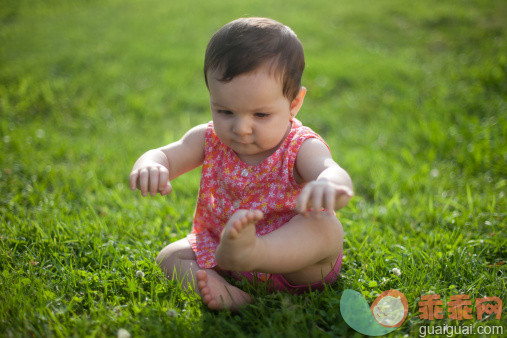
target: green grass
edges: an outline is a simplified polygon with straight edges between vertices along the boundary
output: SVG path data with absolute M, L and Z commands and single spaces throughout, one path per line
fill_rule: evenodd
M 348 336 L 356 334 L 342 320 L 338 306 L 344 288 L 362 292 L 370 304 L 380 292 L 396 288 L 406 295 L 410 308 L 407 320 L 392 336 L 417 335 L 417 326 L 429 324 L 418 317 L 419 296 L 433 292 L 448 300 L 451 295 L 465 293 L 472 299 L 498 295 L 506 304 L 506 224 L 507 150 L 506 94 L 507 90 L 506 5 L 505 1 L 363 1 L 299 0 L 284 4 L 267 1 L 141 1 L 0 1 L 0 19 L 0 336 L 113 336 L 123 327 L 134 336 L 208 335 L 285 336 Z M 309 94 L 298 117 L 328 140 L 336 161 L 350 172 L 357 192 L 350 205 L 338 213 L 345 231 L 342 279 L 327 290 L 302 296 L 274 294 L 246 286 L 256 301 L 239 314 L 209 312 L 193 294 L 186 294 L 176 282 L 167 282 L 153 261 L 161 248 L 190 232 L 199 181 L 199 169 L 174 181 L 174 193 L 168 197 L 144 198 L 128 189 L 128 174 L 136 158 L 146 150 L 177 140 L 191 126 L 211 120 L 202 72 L 204 49 L 212 33 L 233 18 L 256 15 L 274 18 L 292 27 L 305 45 L 307 68 L 303 80 Z M 465 321 L 466 325 L 505 325 L 505 312 L 501 320 Z M 401 277 L 390 273 L 393 268 L 401 269 Z

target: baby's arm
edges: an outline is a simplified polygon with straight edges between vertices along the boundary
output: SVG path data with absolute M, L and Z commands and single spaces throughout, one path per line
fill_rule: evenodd
M 324 143 L 317 139 L 312 138 L 305 141 L 302 145 L 298 153 L 296 160 L 296 168 L 297 172 L 303 181 L 307 183 L 298 197 L 296 208 L 297 212 L 308 215 L 308 209 L 312 208 L 317 211 L 323 207 L 327 209 L 329 213 L 342 208 L 347 205 L 353 195 L 353 191 L 352 182 L 348 173 L 333 160 L 330 152 Z M 315 212 L 318 216 L 321 213 Z
M 149 193 L 154 197 L 158 191 L 162 195 L 168 195 L 172 190 L 170 181 L 183 174 L 203 164 L 204 157 L 204 142 L 207 125 L 203 124 L 195 127 L 190 130 L 178 141 L 157 149 L 150 150 L 145 153 L 136 161 L 131 172 L 129 181 L 131 190 L 139 189 L 144 197 Z

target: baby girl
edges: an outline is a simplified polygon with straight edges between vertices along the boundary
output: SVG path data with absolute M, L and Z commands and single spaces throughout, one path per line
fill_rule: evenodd
M 131 190 L 139 189 L 143 195 L 171 194 L 171 180 L 202 165 L 202 174 L 192 230 L 188 236 L 165 247 L 156 258 L 167 278 L 180 280 L 185 288 L 193 286 L 209 309 L 238 309 L 251 301 L 250 295 L 227 281 L 224 277 L 244 278 L 267 284 L 270 289 L 296 293 L 323 288 L 324 284 L 336 282 L 341 267 L 343 230 L 334 212 L 347 205 L 353 194 L 351 178 L 333 159 L 328 146 L 321 137 L 296 119 L 306 94 L 306 88 L 300 85 L 305 63 L 302 45 L 294 32 L 279 22 L 264 18 L 243 18 L 228 23 L 214 35 L 207 46 L 204 65 L 204 76 L 209 93 L 212 121 L 192 128 L 178 141 L 143 154 L 136 162 L 130 175 Z

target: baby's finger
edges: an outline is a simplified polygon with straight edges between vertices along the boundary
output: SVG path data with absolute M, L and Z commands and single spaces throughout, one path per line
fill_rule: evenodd
M 344 194 L 348 196 L 348 197 L 352 197 L 353 195 L 353 191 L 349 188 L 345 186 L 342 186 L 337 189 L 336 190 L 336 194 L 341 195 L 339 194 Z
M 137 180 L 139 176 L 139 171 L 137 170 L 130 172 L 129 182 L 131 191 L 132 190 L 135 191 L 137 186 Z
M 146 196 L 148 192 L 148 185 L 149 177 L 149 173 L 147 169 L 144 168 L 139 170 L 139 188 L 141 191 L 142 196 Z
M 150 168 L 150 180 L 149 184 L 150 188 L 150 193 L 153 197 L 154 196 L 156 195 L 158 191 L 159 179 L 159 169 L 155 167 L 154 168 Z
M 170 194 L 172 191 L 172 187 L 169 181 L 168 181 L 166 185 L 162 191 L 161 190 L 161 195 L 164 196 Z
M 334 189 L 327 189 L 325 193 L 325 207 L 330 215 L 332 215 L 334 210 L 335 204 L 335 193 Z
M 165 167 L 161 167 L 159 171 L 159 185 L 158 190 L 161 192 L 165 190 L 166 188 L 169 177 L 169 173 L 167 169 Z
M 311 188 L 307 185 L 306 185 L 301 192 L 296 202 L 296 211 L 307 216 L 308 216 L 307 209 L 307 207 L 311 191 Z
M 313 189 L 312 194 L 312 207 L 314 212 L 317 217 L 320 217 L 322 205 L 322 200 L 324 191 L 324 187 L 317 186 Z

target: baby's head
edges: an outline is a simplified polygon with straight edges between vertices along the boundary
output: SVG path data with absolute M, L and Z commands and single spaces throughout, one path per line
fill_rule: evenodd
M 303 47 L 296 35 L 290 28 L 272 19 L 255 17 L 237 19 L 227 24 L 214 34 L 207 47 L 205 56 L 204 71 L 206 84 L 209 89 L 208 73 L 213 71 L 221 75 L 220 81 L 228 82 L 239 75 L 251 72 L 263 66 L 268 65 L 271 72 L 281 80 L 283 87 L 283 95 L 291 102 L 299 93 L 301 86 L 301 79 L 305 65 Z
M 306 91 L 301 85 L 301 78 L 304 67 L 304 56 L 301 44 L 292 30 L 273 20 L 262 18 L 246 18 L 236 20 L 226 25 L 215 34 L 208 45 L 206 52 L 204 70 L 206 83 L 210 93 L 210 105 L 214 129 L 219 139 L 236 153 L 240 159 L 250 164 L 259 163 L 275 151 L 289 132 L 294 118 L 302 105 Z

